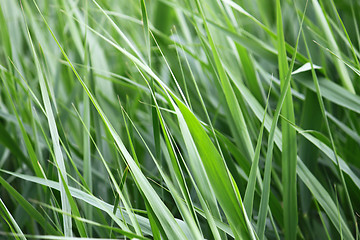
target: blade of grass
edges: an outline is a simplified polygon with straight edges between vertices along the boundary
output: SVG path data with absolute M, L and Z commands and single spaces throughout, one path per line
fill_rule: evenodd
M 285 234 L 285 239 L 296 239 L 296 234 L 298 221 L 297 210 L 297 183 L 296 179 L 297 145 L 296 132 L 286 121 L 282 120 L 281 124 L 282 130 L 282 173 L 283 199 L 284 230 Z M 287 75 L 291 76 L 292 69 L 289 70 L 287 60 L 284 35 L 280 0 L 276 0 L 276 15 L 278 39 L 278 53 L 279 75 L 281 87 L 281 91 L 286 91 L 285 99 L 281 111 L 282 115 L 292 122 L 295 122 L 294 109 L 292 98 L 291 89 L 287 87 L 285 89 Z M 301 32 L 300 30 L 295 49 L 295 52 L 297 49 L 299 38 Z M 307 5 L 305 7 L 305 13 Z
M 268 204 L 270 191 L 271 171 L 272 165 L 272 156 L 276 126 L 284 103 L 287 95 L 291 98 L 291 92 L 289 95 L 290 88 L 291 74 L 294 64 L 301 31 L 304 17 L 300 25 L 300 30 L 298 34 L 295 49 L 295 54 L 293 55 L 291 63 L 289 68 L 285 67 L 284 62 L 282 62 L 285 56 L 279 56 L 279 68 L 281 67 L 282 74 L 286 74 L 282 84 L 282 89 L 281 93 L 271 125 L 268 141 L 268 147 L 266 155 L 262 197 L 261 198 L 259 213 L 259 219 L 257 224 L 258 232 L 259 239 L 264 239 L 265 225 L 266 217 L 268 208 Z M 288 225 L 287 234 L 294 234 L 293 231 L 294 225 L 291 229 Z M 281 15 L 280 3 L 281 2 L 277 1 L 277 12 Z M 279 48 L 284 48 L 283 41 L 279 40 Z M 282 23 L 278 22 L 278 31 L 283 32 L 281 28 Z M 287 191 L 288 196 L 292 196 L 293 194 L 290 189 L 283 191 Z M 297 224 L 292 221 L 292 223 L 286 223 L 288 224 L 295 225 L 295 230 Z M 278 16 L 277 20 L 281 22 L 281 16 Z M 295 166 L 295 168 L 291 165 L 291 170 L 296 169 L 296 165 Z M 286 53 L 283 50 L 283 55 Z M 295 159 L 294 163 L 296 164 L 296 159 Z M 295 216 L 298 215 L 296 211 Z M 296 182 L 296 175 L 295 180 Z M 296 197 L 296 190 L 295 195 Z M 295 234 L 296 236 L 296 229 Z
M 63 211 L 70 213 L 71 209 L 69 201 L 65 191 L 64 185 L 68 185 L 67 178 L 68 177 L 64 177 L 64 181 L 61 180 L 60 175 L 66 176 L 66 171 L 65 164 L 61 149 L 59 142 L 59 137 L 57 128 L 49 96 L 47 90 L 45 79 L 34 47 L 32 38 L 29 31 L 28 27 L 26 27 L 27 35 L 32 51 L 35 62 L 36 67 L 40 85 L 43 102 L 45 106 L 46 115 L 48 120 L 48 123 L 53 144 L 53 147 L 55 155 L 55 160 L 59 168 L 59 182 L 61 186 L 61 202 Z M 65 236 L 72 236 L 72 222 L 70 217 L 64 215 L 63 222 L 64 232 Z M 24 15 L 25 24 L 27 25 Z
M 237 198 L 235 191 L 234 191 L 232 182 L 230 178 L 228 170 L 223 160 L 197 119 L 184 104 L 175 98 L 175 100 L 179 108 L 177 111 L 179 121 L 185 121 L 193 138 L 202 160 L 206 171 L 209 176 L 209 179 L 214 190 L 217 198 L 225 213 L 228 219 L 236 238 L 245 239 L 251 239 L 255 238 L 252 228 L 249 223 L 246 213 L 243 207 L 241 198 Z

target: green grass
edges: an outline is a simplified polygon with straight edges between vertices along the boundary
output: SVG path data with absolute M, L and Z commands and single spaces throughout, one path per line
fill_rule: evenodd
M 357 1 L 289 0 L 254 1 L 230 0 L 142 0 L 126 1 L 104 0 L 24 0 L 18 1 L 0 0 L 0 239 L 234 239 L 359 239 L 358 220 L 360 216 L 360 98 L 360 35 L 358 30 L 360 5 Z

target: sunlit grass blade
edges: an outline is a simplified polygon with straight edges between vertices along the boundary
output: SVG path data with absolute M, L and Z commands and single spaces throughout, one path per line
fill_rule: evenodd
M 62 185 L 61 192 L 61 202 L 63 211 L 69 213 L 71 212 L 70 204 L 64 188 L 63 186 L 68 184 L 67 180 L 65 164 L 60 144 L 58 132 L 48 92 L 48 88 L 46 83 L 34 45 L 28 27 L 27 29 L 28 39 L 31 47 L 34 59 L 36 65 L 37 73 L 39 77 L 39 82 L 41 90 L 43 102 L 44 104 L 49 126 L 51 136 L 54 150 L 55 160 L 59 167 L 58 172 L 59 170 L 59 180 L 61 187 Z M 63 221 L 64 232 L 65 236 L 72 236 L 72 219 L 68 216 L 64 216 Z M 60 175 L 64 176 L 64 179 L 60 179 Z
M 182 102 L 177 99 L 175 99 L 181 113 L 181 115 L 178 113 L 179 120 L 185 121 L 193 138 L 202 161 L 217 198 L 227 217 L 234 233 L 237 238 L 248 239 L 255 239 L 252 227 L 250 225 L 245 211 L 242 204 L 242 200 L 237 198 L 228 170 L 223 160 L 197 119 Z
M 287 101 L 289 105 L 287 111 L 293 111 L 290 88 L 291 74 L 294 64 L 303 21 L 302 19 L 295 49 L 295 53 L 292 58 L 289 69 L 287 65 L 286 55 L 284 49 L 284 42 L 283 37 L 280 36 L 278 41 L 279 47 L 283 49 L 282 54 L 286 56 L 279 56 L 279 68 L 283 69 L 282 75 L 283 79 L 281 85 L 282 90 L 271 125 L 268 141 L 268 147 L 266 155 L 264 176 L 263 185 L 263 191 L 260 204 L 259 215 L 259 220 L 257 224 L 258 230 L 258 234 L 260 239 L 264 238 L 266 215 L 267 215 L 270 190 L 271 173 L 273 149 L 276 126 L 284 103 Z M 295 160 L 291 158 L 287 158 L 287 161 L 293 161 L 293 163 L 285 163 L 290 168 L 284 173 L 290 174 L 291 171 L 295 171 L 291 176 L 295 182 L 291 184 L 296 184 L 296 151 L 292 152 L 293 149 L 288 149 L 290 155 L 295 153 Z M 296 236 L 296 230 L 297 220 L 291 219 L 286 219 L 292 222 L 284 223 L 289 225 L 287 230 L 289 237 L 295 234 Z M 283 33 L 282 26 L 280 1 L 277 1 L 277 11 L 278 31 Z M 285 221 L 286 215 L 290 217 L 288 212 L 285 212 L 287 210 L 292 212 L 295 204 L 296 207 L 296 199 L 292 203 L 288 202 L 289 206 L 284 207 L 284 219 Z M 295 193 L 295 199 L 296 197 L 296 191 L 294 192 L 290 189 L 286 190 L 284 188 L 284 198 L 290 197 L 293 198 Z M 292 201 L 293 199 L 284 199 L 284 201 Z M 297 209 L 295 209 L 295 216 L 297 216 Z M 285 180 L 290 181 L 287 176 Z M 289 127 L 283 125 L 281 127 Z M 286 138 L 286 136 L 282 136 L 282 138 Z M 290 139 L 290 141 L 294 141 L 294 139 Z M 290 136 L 293 137 L 294 133 Z M 295 146 L 296 144 L 296 138 L 295 140 Z M 289 185 L 289 182 L 285 183 Z M 295 166 L 293 166 L 294 162 Z
M 296 234 L 298 221 L 297 206 L 297 183 L 296 179 L 297 153 L 297 143 L 296 132 L 286 121 L 282 120 L 281 122 L 282 136 L 282 176 L 283 198 L 283 207 L 284 225 L 285 239 L 296 239 Z M 281 91 L 286 91 L 285 99 L 281 111 L 282 115 L 290 121 L 293 122 L 295 121 L 293 100 L 292 99 L 291 89 L 286 87 L 287 77 L 291 78 L 291 75 L 292 69 L 289 70 L 286 53 L 281 9 L 280 0 L 276 0 L 276 7 L 277 32 L 278 36 L 278 53 L 279 75 L 281 87 Z M 298 36 L 295 52 L 297 49 L 299 38 Z

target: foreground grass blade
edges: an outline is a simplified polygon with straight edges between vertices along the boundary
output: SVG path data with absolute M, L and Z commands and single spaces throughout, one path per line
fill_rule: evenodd
M 184 119 L 190 131 L 200 155 L 202 161 L 211 183 L 215 192 L 216 196 L 228 219 L 236 238 L 243 239 L 254 239 L 255 237 L 244 208 L 242 202 L 241 198 L 237 198 L 235 191 L 233 187 L 230 174 L 223 160 L 208 136 L 197 119 L 183 103 L 176 99 L 175 100 L 181 113 L 178 117 Z
M 280 61 L 284 61 L 284 56 L 280 57 L 279 55 L 279 67 L 281 66 L 284 75 L 286 73 L 285 79 L 284 79 L 282 84 L 282 89 L 280 97 L 271 125 L 268 141 L 268 147 L 266 155 L 265 166 L 264 178 L 263 191 L 260 204 L 259 215 L 259 220 L 257 225 L 258 229 L 258 234 L 260 239 L 264 239 L 265 223 L 268 208 L 268 204 L 270 191 L 271 172 L 272 162 L 272 154 L 274 142 L 275 132 L 277 124 L 283 105 L 286 100 L 292 102 L 285 96 L 288 96 L 291 77 L 291 73 L 294 65 L 299 39 L 304 18 L 303 18 L 300 26 L 300 30 L 297 39 L 295 50 L 295 54 L 292 59 L 290 67 L 286 72 L 287 67 L 283 65 L 285 63 Z M 277 8 L 278 16 L 278 21 L 281 21 L 280 4 L 277 0 Z M 289 225 L 287 230 L 289 235 L 294 234 L 294 225 L 290 230 L 290 225 Z M 293 198 L 293 194 L 292 189 L 288 189 L 287 191 L 285 190 L 289 197 Z M 285 223 L 286 225 L 288 224 L 295 225 L 295 229 L 297 220 L 295 221 L 287 219 L 292 222 Z M 283 41 L 279 40 L 279 47 L 283 49 Z M 285 163 L 291 165 L 291 170 L 296 170 L 296 166 L 297 165 L 293 166 L 289 163 Z M 289 205 L 287 210 L 293 211 L 293 206 Z M 291 175 L 292 178 L 295 178 L 295 183 L 292 184 L 296 184 L 296 176 Z M 278 27 L 280 28 L 283 23 L 278 23 Z M 288 149 L 290 154 L 294 154 L 295 153 L 291 153 L 292 149 Z M 293 111 L 291 107 L 288 111 Z M 295 160 L 290 158 L 290 162 Z M 290 141 L 294 141 L 294 139 L 290 139 Z M 289 108 L 292 104 L 290 102 Z M 279 29 L 280 32 L 283 30 Z M 295 204 L 293 203 L 287 203 L 290 204 Z M 296 210 L 295 217 L 297 214 Z M 291 98 L 291 93 L 289 97 Z M 296 158 L 295 163 L 296 165 Z M 296 197 L 296 190 L 295 195 Z M 295 234 L 296 236 L 296 229 Z
M 61 202 L 63 211 L 70 214 L 71 210 L 70 204 L 68 198 L 66 194 L 64 185 L 68 185 L 65 164 L 62 152 L 60 145 L 59 136 L 51 104 L 45 80 L 35 48 L 28 28 L 27 29 L 28 39 L 30 43 L 35 62 L 41 90 L 42 97 L 44 104 L 50 130 L 51 137 L 53 145 L 53 150 L 55 155 L 55 159 L 56 163 L 59 167 L 58 172 L 59 180 L 61 187 Z M 72 219 L 68 216 L 64 216 L 63 221 L 64 232 L 65 236 L 70 237 L 72 236 Z M 61 179 L 60 175 L 64 176 L 64 179 Z
M 283 211 L 285 230 L 284 228 L 285 235 L 285 239 L 295 239 L 296 237 L 297 224 L 298 220 L 297 211 L 297 184 L 296 177 L 297 155 L 297 146 L 296 131 L 284 120 L 281 121 L 282 131 L 282 176 L 283 198 Z M 276 0 L 276 11 L 278 42 L 278 54 L 279 74 L 281 86 L 281 91 L 286 91 L 286 94 L 283 106 L 281 112 L 283 116 L 291 122 L 295 122 L 294 110 L 291 91 L 291 88 L 285 88 L 287 75 L 293 70 L 288 68 L 283 29 L 282 15 L 281 11 L 280 0 Z M 297 41 L 295 51 L 296 51 L 298 43 Z

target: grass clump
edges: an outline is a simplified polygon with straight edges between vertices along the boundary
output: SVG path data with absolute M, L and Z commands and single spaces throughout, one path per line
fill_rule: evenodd
M 360 5 L 355 1 L 336 2 L 319 0 L 301 1 L 164 0 L 145 1 L 89 0 L 85 1 L 65 0 L 48 1 L 38 0 L 0 1 L 0 175 L 1 239 L 315 239 L 359 239 L 358 220 L 360 188 L 360 165 L 357 157 L 360 153 L 360 83 L 358 15 Z

